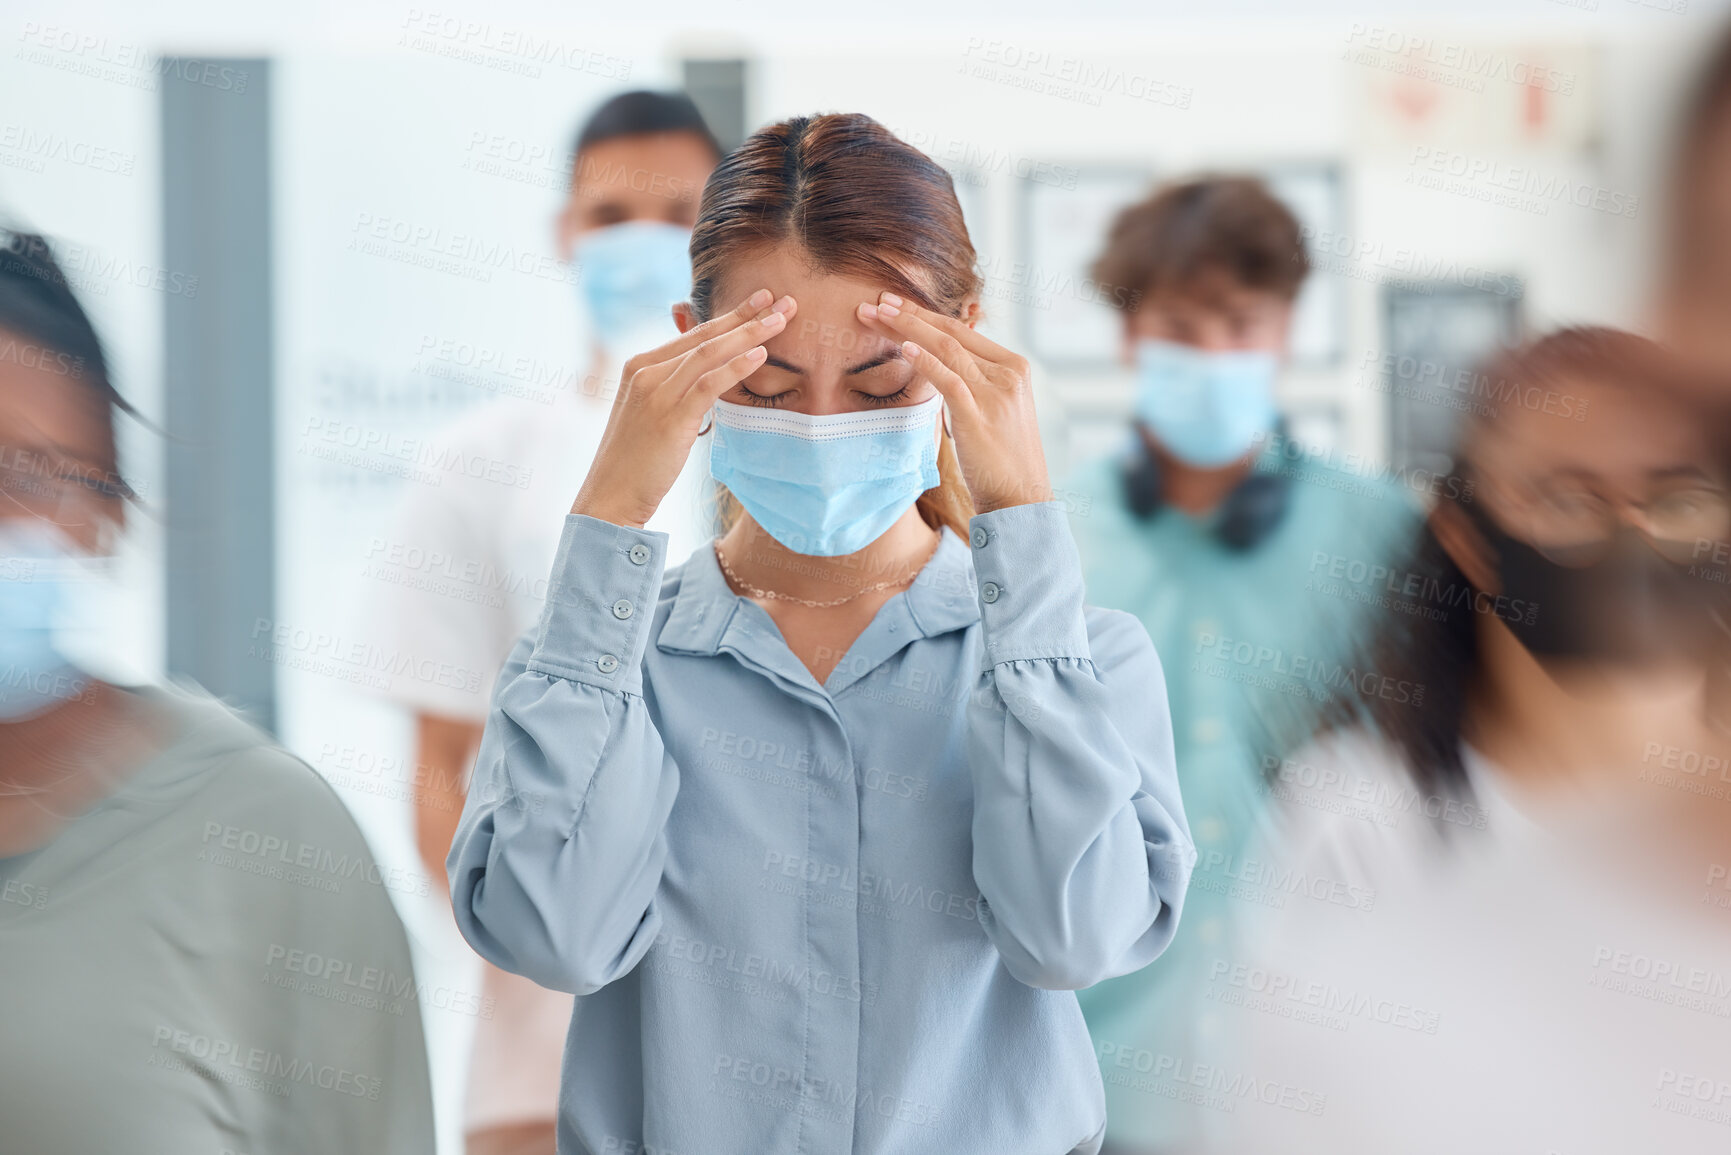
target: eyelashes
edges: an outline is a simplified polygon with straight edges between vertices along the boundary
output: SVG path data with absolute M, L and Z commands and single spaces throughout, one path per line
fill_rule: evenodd
M 791 396 L 794 390 L 788 390 L 777 394 L 769 395 L 757 394 L 741 384 L 737 387 L 743 396 L 746 404 L 765 407 L 779 407 L 785 403 L 785 399 Z M 908 397 L 911 386 L 906 385 L 892 394 L 879 396 L 860 391 L 855 391 L 857 395 L 869 405 L 875 407 L 888 406 L 904 400 Z
M 763 395 L 753 392 L 740 383 L 737 387 L 744 398 L 746 404 L 765 407 L 780 407 L 784 399 L 790 395 L 792 390 L 772 395 Z
M 910 387 L 906 385 L 892 394 L 880 396 L 863 393 L 859 394 L 866 400 L 869 405 L 878 406 L 890 405 L 898 401 L 906 399 L 910 391 Z

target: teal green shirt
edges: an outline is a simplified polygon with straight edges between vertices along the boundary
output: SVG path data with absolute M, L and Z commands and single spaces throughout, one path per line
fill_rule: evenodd
M 1214 1044 L 1211 975 L 1248 961 L 1236 947 L 1237 925 L 1258 912 L 1316 900 L 1308 883 L 1273 863 L 1246 858 L 1243 851 L 1271 795 L 1263 763 L 1307 730 L 1319 705 L 1348 693 L 1420 694 L 1352 661 L 1353 643 L 1371 607 L 1398 600 L 1400 557 L 1418 524 L 1418 506 L 1407 490 L 1370 470 L 1354 471 L 1287 460 L 1276 446 L 1263 455 L 1258 470 L 1284 473 L 1293 480 L 1286 515 L 1268 536 L 1247 551 L 1235 551 L 1215 538 L 1216 513 L 1200 519 L 1167 507 L 1142 520 L 1125 505 L 1121 457 L 1098 459 L 1069 479 L 1063 495 L 1083 561 L 1088 601 L 1137 615 L 1151 636 L 1164 667 L 1181 792 L 1199 855 L 1178 936 L 1156 964 L 1078 992 L 1106 1084 L 1109 1141 L 1134 1152 L 1196 1142 L 1255 1072 L 1241 1071 Z

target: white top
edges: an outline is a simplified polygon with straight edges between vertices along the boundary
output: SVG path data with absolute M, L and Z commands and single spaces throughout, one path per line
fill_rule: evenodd
M 1671 885 L 1659 886 L 1631 865 L 1661 857 L 1671 832 L 1662 814 L 1560 806 L 1535 823 L 1514 806 L 1499 785 L 1507 776 L 1472 750 L 1462 752 L 1476 801 L 1470 809 L 1418 797 L 1399 758 L 1385 745 L 1355 733 L 1313 746 L 1282 769 L 1300 793 L 1284 837 L 1265 843 L 1265 866 L 1307 876 L 1284 907 L 1258 918 L 1236 957 L 1217 959 L 1207 997 L 1221 1007 L 1229 1039 L 1210 1093 L 1237 1100 L 1235 1109 L 1216 1111 L 1218 1150 L 1461 1152 L 1472 1150 L 1589 1153 L 1725 1151 L 1731 1122 L 1731 952 L 1725 948 L 1731 919 Z M 1425 804 L 1444 812 L 1446 836 L 1405 816 Z M 1358 810 L 1318 804 L 1345 781 L 1347 793 L 1364 792 Z M 1249 1097 L 1224 1091 L 1253 1084 Z

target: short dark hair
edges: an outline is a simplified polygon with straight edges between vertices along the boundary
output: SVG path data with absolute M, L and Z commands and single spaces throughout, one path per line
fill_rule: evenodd
M 601 142 L 617 138 L 676 132 L 691 132 L 700 137 L 713 151 L 718 160 L 724 153 L 696 105 L 686 93 L 637 90 L 620 94 L 609 99 L 591 114 L 579 132 L 573 148 L 573 156 Z
M 1289 301 L 1295 298 L 1310 268 L 1297 217 L 1257 178 L 1241 176 L 1206 176 L 1163 185 L 1146 199 L 1122 210 L 1111 227 L 1105 248 L 1090 270 L 1094 280 L 1121 290 L 1112 296 L 1118 308 L 1132 312 L 1144 297 L 1170 289 L 1185 289 L 1207 274 L 1223 272 L 1243 287 L 1274 293 Z

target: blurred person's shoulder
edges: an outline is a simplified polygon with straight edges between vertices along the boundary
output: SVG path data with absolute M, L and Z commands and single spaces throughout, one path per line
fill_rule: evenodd
M 135 759 L 101 799 L 66 825 L 19 867 L 67 918 L 108 925 L 114 934 L 136 933 L 139 918 L 172 931 L 206 962 L 250 951 L 259 937 L 293 925 L 324 941 L 383 935 L 384 950 L 407 950 L 386 890 L 421 890 L 427 881 L 414 873 L 381 869 L 343 798 L 321 775 L 215 697 L 184 683 L 124 687 L 142 709 Z M 403 776 L 400 765 L 373 776 Z
M 207 782 L 226 779 L 242 767 L 248 767 L 256 785 L 277 787 L 292 792 L 319 778 L 310 766 L 281 747 L 275 740 L 240 710 L 186 679 L 174 679 L 128 688 L 152 710 L 172 724 L 172 738 L 157 756 L 164 765 L 164 779 Z
M 1074 537 L 1083 550 L 1085 565 L 1099 560 L 1092 554 L 1098 550 L 1121 550 L 1139 523 L 1131 514 L 1125 500 L 1125 456 L 1121 450 L 1109 450 L 1078 462 L 1054 483 L 1054 498 L 1063 505 Z
M 1410 757 L 1391 741 L 1360 725 L 1325 731 L 1288 757 L 1270 760 L 1264 769 L 1272 803 L 1268 816 L 1268 840 L 1295 859 L 1369 880 L 1382 889 L 1427 885 L 1465 859 L 1481 859 L 1527 824 L 1495 797 L 1495 786 L 1468 746 L 1461 745 L 1462 773 L 1457 781 L 1426 783 L 1416 774 Z
M 1270 801 L 1264 841 L 1284 857 L 1338 873 L 1363 877 L 1385 873 L 1410 852 L 1421 853 L 1434 842 L 1422 791 L 1417 790 L 1408 759 L 1391 741 L 1360 725 L 1321 730 L 1309 742 L 1285 757 L 1266 757 L 1263 769 Z
M 237 710 L 188 681 L 169 681 L 131 688 L 166 725 L 170 737 L 127 784 L 125 803 L 143 814 L 170 813 L 185 819 L 186 835 L 211 848 L 263 853 L 268 846 L 279 852 L 293 849 L 270 842 L 316 832 L 321 849 L 364 854 L 366 843 L 350 811 L 329 781 L 303 759 L 294 755 Z
M 1290 480 L 1299 501 L 1319 511 L 1343 531 L 1356 533 L 1366 537 L 1398 540 L 1417 526 L 1424 510 L 1413 485 L 1400 471 L 1364 456 L 1333 451 L 1317 454 L 1294 454 L 1294 445 L 1276 442 L 1258 467 Z
M 247 1150 L 432 1151 L 423 1035 L 408 941 L 356 824 L 326 782 L 215 698 L 188 686 L 129 686 L 139 761 L 112 792 L 27 856 L 8 863 L 10 903 L 0 905 L 10 1000 L 3 1009 L 11 1055 L 0 1114 L 28 1114 L 22 1151 L 214 1151 L 225 1142 Z M 228 1047 L 235 1076 L 260 1073 L 270 1060 L 269 1093 L 242 1095 L 232 1111 L 211 1112 L 210 1073 Z M 310 1113 L 297 1080 L 328 1087 L 340 1062 L 346 1090 Z M 369 982 L 324 985 L 339 968 Z M 139 1076 L 144 1065 L 168 1069 L 164 1079 Z M 394 1145 L 374 1138 L 389 1131 L 404 1138 Z M 171 1073 L 197 1068 L 204 1080 Z M 352 1138 L 335 1144 L 325 1132 Z
M 174 729 L 110 822 L 87 831 L 73 885 L 56 893 L 56 900 L 82 894 L 87 919 L 109 926 L 121 951 L 135 951 L 131 982 L 151 996 L 133 1000 L 164 1024 L 188 1036 L 243 1040 L 248 1048 L 304 1063 L 344 1061 L 346 1093 L 313 1115 L 275 1098 L 285 1117 L 268 1123 L 292 1150 L 430 1151 L 432 1109 L 413 955 L 392 893 L 430 894 L 424 874 L 378 861 L 343 798 L 325 777 L 227 704 L 189 682 L 168 682 L 131 688 Z M 403 767 L 386 763 L 368 773 L 399 786 Z M 328 984 L 338 972 L 344 976 L 340 998 Z

